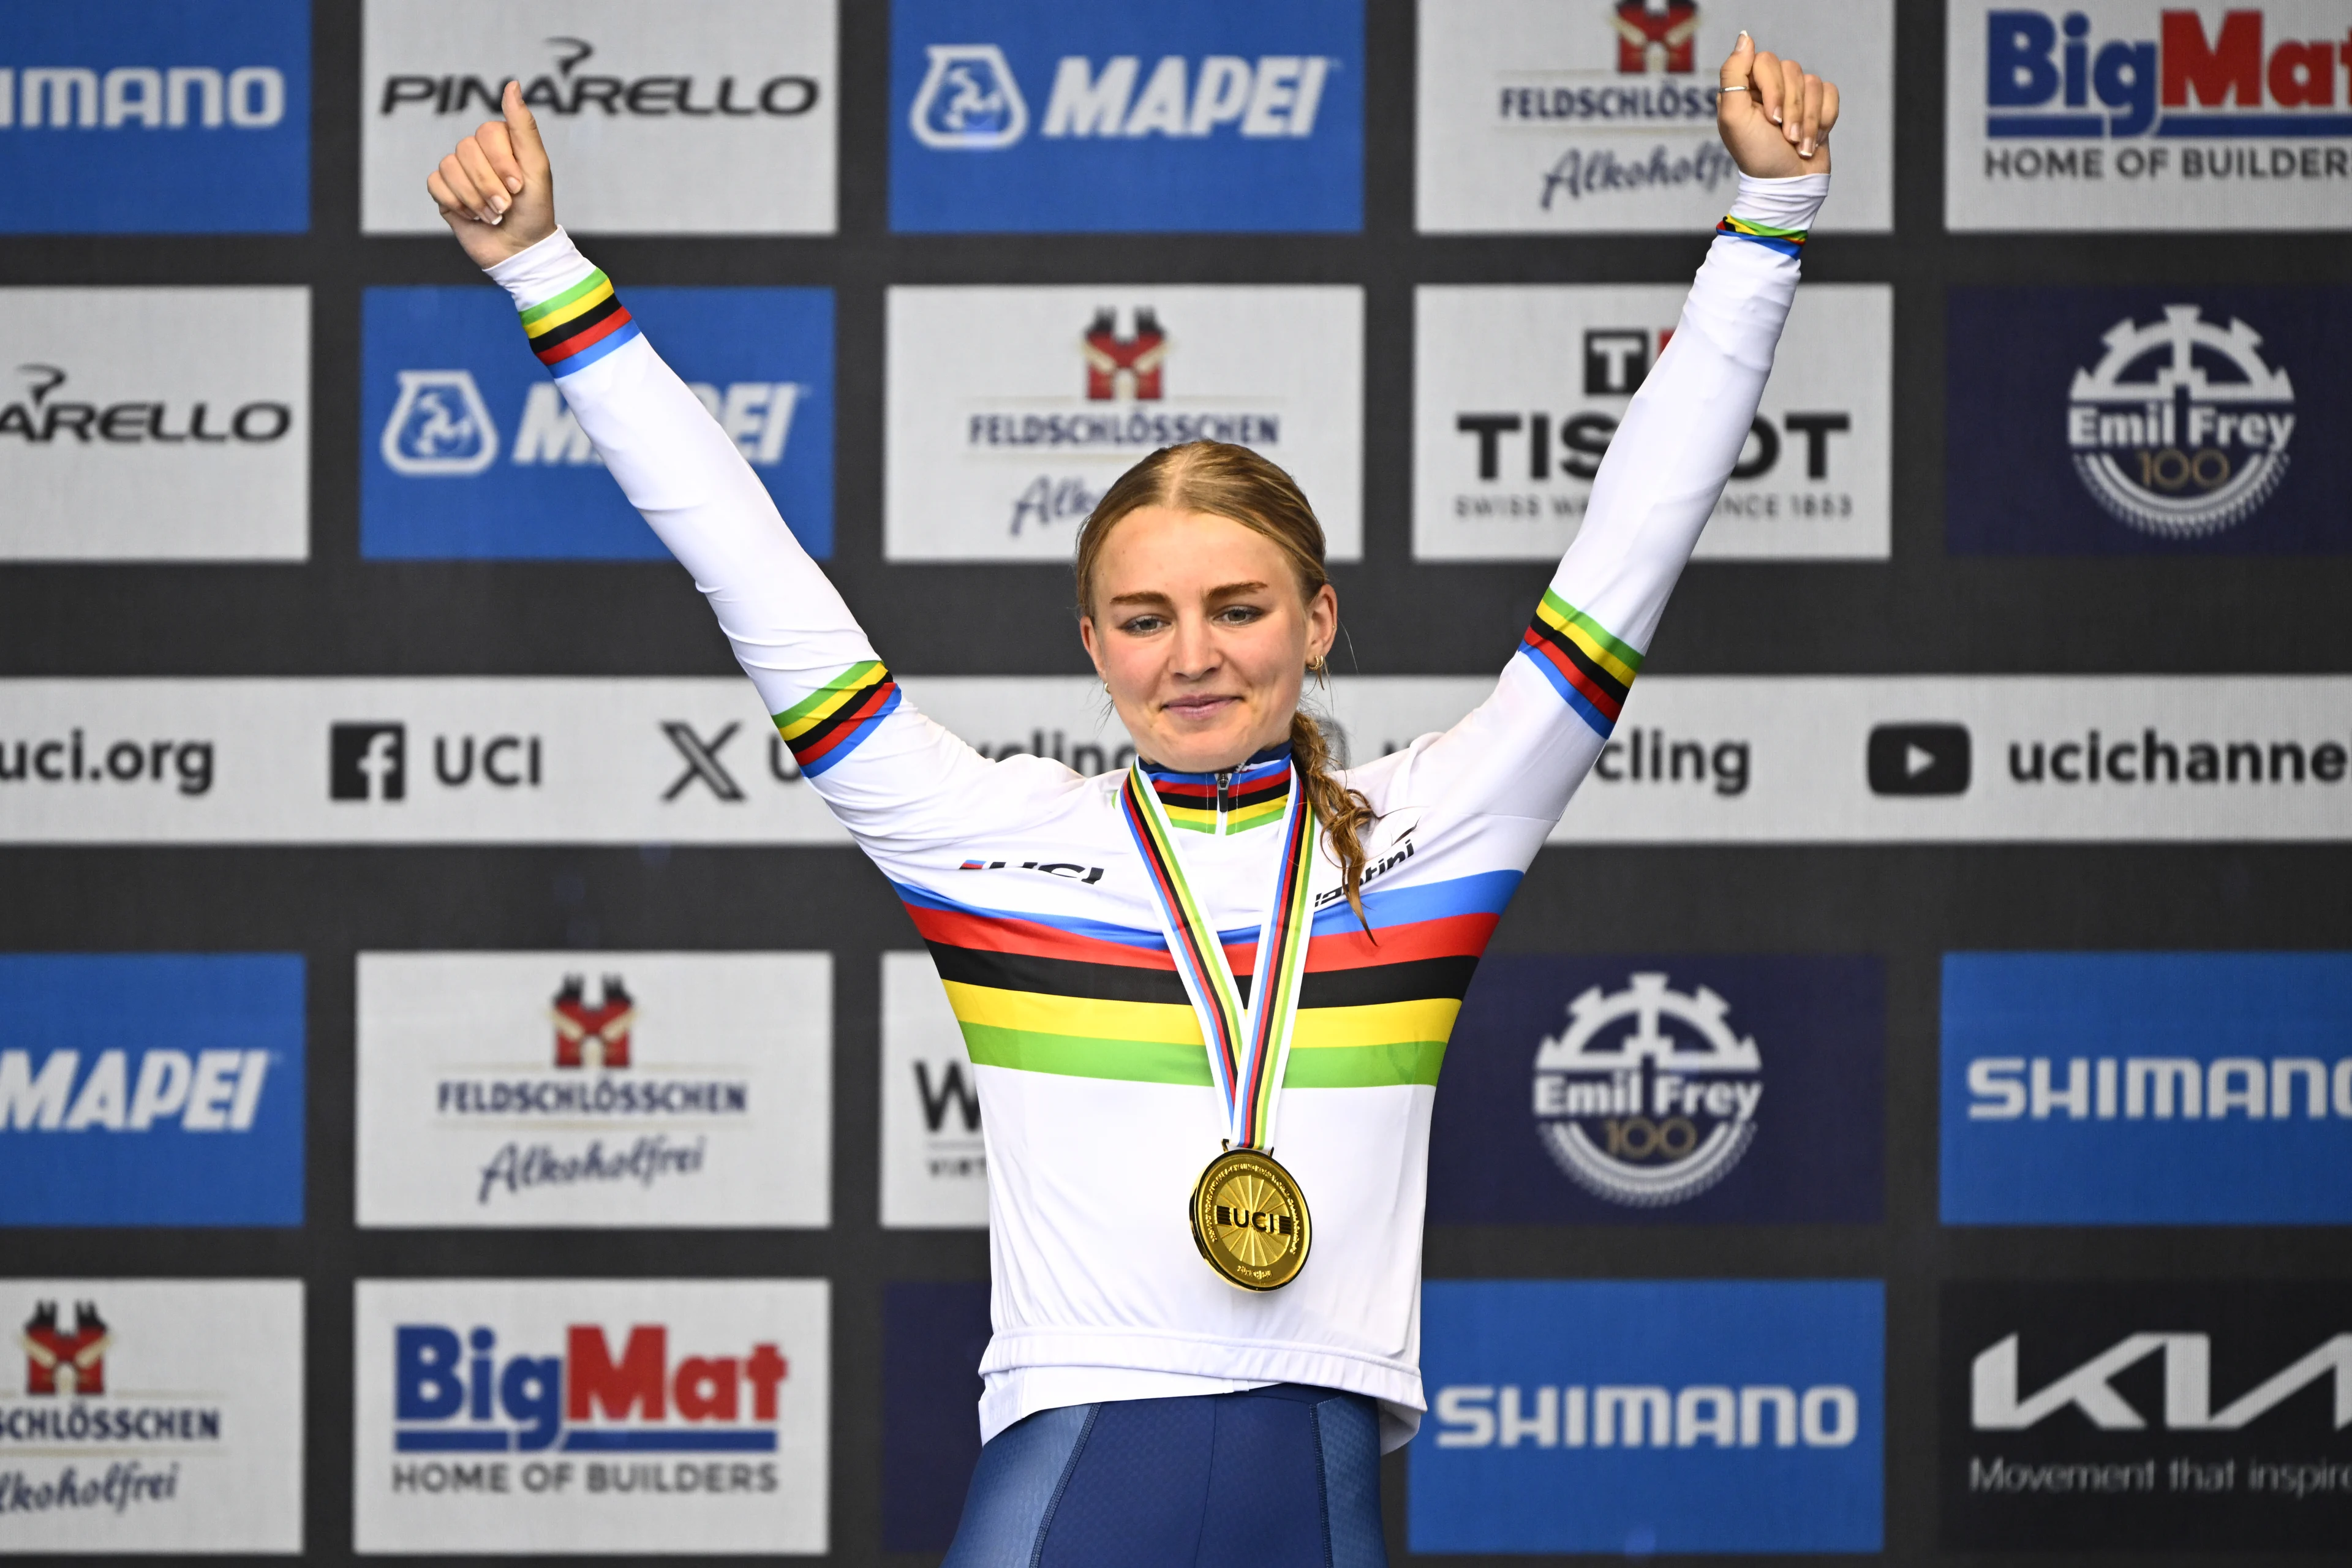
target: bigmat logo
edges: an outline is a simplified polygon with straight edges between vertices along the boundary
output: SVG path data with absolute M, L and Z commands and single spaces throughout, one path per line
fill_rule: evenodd
M 16 1342 L 0 1360 L 0 1536 L 12 1552 L 300 1552 L 302 1545 L 303 1304 L 299 1281 L 80 1279 L 9 1279 L 0 1290 L 0 1323 Z
M 1444 1092 L 1434 1113 L 1429 1170 L 1429 1215 L 1438 1224 L 1876 1223 L 1883 1210 L 1884 973 L 1875 957 L 1508 955 L 1483 960 L 1455 1026 Z
M 1157 447 L 1202 437 L 1250 446 L 1287 470 L 1315 500 L 1333 559 L 1354 560 L 1360 552 L 1363 292 L 1355 287 L 1108 286 L 900 288 L 889 289 L 885 548 L 889 560 L 1070 560 L 1077 527 L 1118 474 Z
M 1423 1376 L 1432 1408 L 1412 1447 L 1409 1486 L 1410 1549 L 1415 1552 L 1877 1552 L 1883 1544 L 1884 1290 L 1879 1281 L 1444 1281 L 1423 1287 Z
M 0 560 L 302 560 L 309 551 L 310 292 L 298 288 L 0 289 Z
M 987 1166 L 977 1079 L 961 1033 L 928 952 L 886 952 L 882 959 L 881 1222 L 885 1227 L 982 1228 L 988 1222 Z
M 68 5 L 9 0 L 0 5 L 0 233 L 301 232 L 309 226 L 310 7 L 303 0 L 245 0 L 234 5 L 193 5 L 182 0 L 81 0 Z
M 484 120 L 497 118 L 504 82 L 518 82 L 562 178 L 564 215 L 574 231 L 591 234 L 828 234 L 835 228 L 837 27 L 835 0 L 709 0 L 653 9 L 628 0 L 512 0 L 482 13 L 458 0 L 371 0 L 364 9 L 363 83 L 354 111 L 362 123 L 362 227 L 366 233 L 441 233 L 443 226 L 419 177 Z
M 615 485 L 554 383 L 528 352 L 506 294 L 484 288 L 369 289 L 364 306 L 361 552 L 370 559 L 451 558 L 668 560 L 668 553 Z M 828 289 L 630 289 L 627 304 L 659 350 L 741 450 L 804 547 L 820 559 L 831 554 L 833 518 L 833 296 Z
M 1419 559 L 1558 559 L 1580 529 L 1594 476 L 1631 399 L 1673 336 L 1685 290 L 1678 286 L 1427 286 L 1416 289 L 1414 552 Z M 1827 285 L 1800 290 L 1752 430 L 1696 552 L 1709 559 L 1883 559 L 1888 554 L 1892 290 L 1881 285 Z
M 1150 7 L 1076 7 L 1033 0 L 974 7 L 968 0 L 892 0 L 890 224 L 898 231 L 1356 231 L 1362 222 L 1363 13 L 1361 0 L 1177 0 Z
M 698 1552 L 822 1553 L 826 1550 L 829 1294 L 825 1281 L 368 1281 L 357 1285 L 354 1545 L 360 1552 L 663 1552 L 689 1542 Z
M 1970 0 L 1948 9 L 1947 222 L 1953 229 L 2340 229 L 2352 220 L 2352 56 L 2346 44 L 2352 11 L 2340 0 L 2272 0 L 2267 5 L 2174 4 L 2167 0 L 2082 0 L 2061 9 Z
M 1954 289 L 1948 301 L 1947 541 L 1954 553 L 2338 553 L 2352 548 L 2352 520 L 2337 501 L 2352 477 L 2342 445 L 2319 437 L 2352 416 L 2352 290 L 2337 289 Z
M 823 1227 L 831 1214 L 831 961 L 827 954 L 688 954 L 573 952 L 544 953 L 361 953 L 357 967 L 357 1215 L 362 1226 Z
M 304 960 L 291 954 L 0 954 L 0 1223 L 16 1226 L 300 1226 L 303 1216 L 305 1075 Z
M 1703 232 L 1721 216 L 1737 184 L 1737 170 L 1714 132 L 1716 69 L 1742 27 L 1823 77 L 1847 85 L 1837 132 L 1837 194 L 1820 227 L 1884 231 L 1892 226 L 1893 5 L 1885 0 L 1859 0 L 1828 13 L 1789 0 L 1750 0 L 1738 8 L 1707 0 L 1428 0 L 1418 7 L 1418 224 L 1424 232 Z
M 2342 1552 L 2352 1545 L 2352 1310 L 2340 1283 L 2144 1281 L 2121 1284 L 1948 1283 L 1939 1315 L 1940 1516 L 1945 1544 L 1960 1549 Z
M 2352 1186 L 2342 1175 L 2352 1158 L 2352 954 L 2179 952 L 2091 953 L 1947 953 L 1942 984 L 1942 1217 L 1947 1224 L 2342 1224 L 2352 1220 Z

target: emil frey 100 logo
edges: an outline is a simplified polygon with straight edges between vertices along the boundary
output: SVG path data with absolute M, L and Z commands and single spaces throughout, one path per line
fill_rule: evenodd
M 2105 333 L 2105 353 L 2093 368 L 2077 370 L 2068 397 L 2067 438 L 2076 472 L 2099 506 L 2130 527 L 2161 538 L 2186 540 L 2218 532 L 2245 520 L 2274 492 L 2285 475 L 2295 421 L 2294 388 L 2287 372 L 2264 361 L 2262 335 L 2234 317 L 2225 328 L 2206 321 L 2197 304 L 2166 305 L 2162 320 L 2143 325 L 2127 317 Z
M 1760 1056 L 1754 1039 L 1738 1036 L 1726 1021 L 1729 1004 L 1704 984 L 1693 994 L 1672 990 L 1664 973 L 1633 973 L 1626 989 L 1607 994 L 1593 986 L 1570 1003 L 1570 1026 L 1560 1037 L 1544 1038 L 1535 1061 L 1534 1108 L 1544 1145 L 1567 1175 L 1597 1196 L 1628 1205 L 1653 1206 L 1682 1202 L 1706 1191 L 1729 1174 L 1753 1142 L 1762 1089 Z

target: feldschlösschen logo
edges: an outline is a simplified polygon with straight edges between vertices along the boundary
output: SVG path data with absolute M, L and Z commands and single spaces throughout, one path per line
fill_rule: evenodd
M 2069 394 L 2066 431 L 2075 469 L 2098 505 L 2128 526 L 2168 539 L 2191 539 L 2217 532 L 2247 518 L 2274 491 L 2285 475 L 2295 421 L 2294 388 L 2287 372 L 2265 362 L 2259 331 L 2233 316 L 2225 328 L 2206 320 L 2199 305 L 2167 304 L 2161 320 L 2144 324 L 2127 316 L 2104 334 L 2105 353 L 2093 367 L 2076 371 Z
M 1534 1101 L 1540 1137 L 1563 1173 L 1593 1194 L 1614 1203 L 1647 1206 L 1677 1203 L 1704 1192 L 1728 1174 L 1753 1142 L 1763 1087 L 1761 1058 L 1753 1038 L 1741 1037 L 1726 1022 L 1730 1004 L 1703 984 L 1693 994 L 1674 990 L 1665 973 L 1636 973 L 1624 989 L 1606 994 L 1596 985 L 1571 1001 L 1567 1031 L 1544 1039 L 1535 1059 Z

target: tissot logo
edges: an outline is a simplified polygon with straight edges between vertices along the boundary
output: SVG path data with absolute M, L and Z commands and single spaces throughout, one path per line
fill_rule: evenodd
M 699 82 L 693 74 L 625 75 L 581 69 L 598 53 L 595 44 L 583 37 L 558 37 L 546 39 L 554 70 L 520 79 L 525 103 L 540 117 L 575 117 L 588 110 L 606 116 L 798 116 L 815 109 L 823 92 L 814 76 L 788 72 L 755 79 L 725 73 Z M 498 117 L 506 75 L 390 75 L 385 78 L 375 111 L 387 116 L 409 110 L 468 119 Z
M 1967 793 L 1971 778 L 1971 735 L 1966 726 L 1949 723 L 1896 723 L 1874 726 L 1867 739 L 1865 761 L 1867 777 L 1872 793 L 1882 795 L 1950 795 Z
M 2013 1282 L 1947 1284 L 1938 1310 L 1943 1343 L 1941 1515 L 1948 1544 L 1977 1549 L 2335 1550 L 2352 1545 L 2352 1317 L 2336 1283 L 2144 1281 L 2097 1285 Z

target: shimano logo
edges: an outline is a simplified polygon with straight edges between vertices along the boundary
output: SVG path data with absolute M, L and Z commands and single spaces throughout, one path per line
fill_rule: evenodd
M 1978 1430 L 2024 1431 L 2070 1407 L 2100 1430 L 2142 1430 L 2149 1425 L 2148 1415 L 2113 1387 L 2112 1379 L 2153 1356 L 2162 1357 L 2163 1390 L 2158 1419 L 2165 1428 L 2179 1431 L 2231 1431 L 2246 1427 L 2310 1385 L 2326 1382 L 2333 1385 L 2333 1431 L 2352 1426 L 2352 1333 L 2338 1333 L 2219 1409 L 2213 1407 L 2210 1336 L 2200 1333 L 2134 1332 L 2031 1394 L 2020 1393 L 2020 1335 L 2011 1333 L 1977 1355 L 1971 1369 L 1971 1425 Z
M 1843 1448 L 1853 1443 L 1860 1430 L 1860 1400 L 1853 1387 L 1822 1384 L 1800 1390 L 1789 1384 L 1700 1384 L 1674 1388 L 1654 1384 L 1523 1386 L 1450 1385 L 1440 1389 L 1433 1403 L 1439 1448 L 1530 1447 L 1718 1448 Z
M 2206 1061 L 2186 1057 L 2069 1058 L 1990 1056 L 1972 1058 L 1967 1067 L 1970 1121 L 2052 1120 L 2227 1120 L 2233 1114 L 2251 1121 L 2352 1119 L 2352 1056 L 2330 1063 L 2312 1057 L 2223 1057 Z
M 124 66 L 103 71 L 79 67 L 0 67 L 0 130 L 103 130 L 268 129 L 280 124 L 286 115 L 287 88 L 284 73 L 269 66 L 247 66 L 225 71 L 210 67 Z

